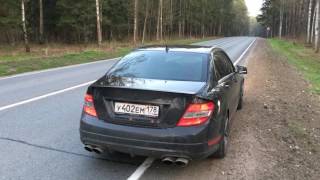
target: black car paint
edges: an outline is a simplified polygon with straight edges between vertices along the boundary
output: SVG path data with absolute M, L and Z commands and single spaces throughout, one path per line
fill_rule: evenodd
M 88 89 L 88 93 L 93 94 L 94 98 L 94 104 L 98 114 L 98 118 L 82 113 L 80 128 L 80 135 L 83 143 L 107 149 L 138 155 L 153 156 L 159 158 L 170 156 L 181 157 L 192 159 L 204 158 L 215 152 L 218 148 L 218 144 L 208 146 L 208 141 L 221 136 L 224 126 L 225 120 L 228 115 L 230 120 L 236 110 L 240 95 L 240 91 L 244 81 L 243 77 L 237 72 L 237 68 L 234 68 L 234 72 L 218 81 L 214 75 L 214 56 L 211 54 L 208 69 L 208 81 L 205 83 L 198 82 L 157 80 L 114 77 L 106 75 L 93 84 Z M 171 110 L 169 116 L 163 117 L 147 125 L 138 123 L 139 120 L 150 122 L 153 118 L 139 117 L 131 117 L 127 115 L 121 116 L 114 114 L 112 109 L 114 100 L 118 101 L 131 102 L 143 104 L 157 104 L 163 110 L 166 105 Z M 176 124 L 184 112 L 188 104 L 203 101 L 213 101 L 216 106 L 214 112 L 209 121 L 204 124 L 198 126 L 184 127 L 177 127 Z M 208 47 L 196 46 L 176 46 L 169 50 L 176 50 L 187 49 L 192 52 L 213 54 L 217 52 L 223 53 L 227 56 L 221 49 Z M 155 47 L 139 48 L 138 50 L 147 50 Z M 156 47 L 160 50 L 162 47 Z M 239 69 L 244 70 L 241 66 Z M 160 122 L 163 120 L 167 122 Z M 158 123 L 157 125 L 151 124 Z

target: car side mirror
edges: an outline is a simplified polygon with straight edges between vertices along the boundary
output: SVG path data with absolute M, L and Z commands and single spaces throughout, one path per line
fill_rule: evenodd
M 247 74 L 247 68 L 246 67 L 237 65 L 237 73 L 242 74 Z

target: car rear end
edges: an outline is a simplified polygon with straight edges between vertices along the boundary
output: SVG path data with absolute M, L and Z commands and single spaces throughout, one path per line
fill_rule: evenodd
M 81 117 L 80 132 L 82 142 L 90 149 L 118 151 L 135 155 L 151 156 L 159 158 L 173 157 L 177 158 L 196 159 L 206 157 L 214 152 L 217 148 L 220 136 L 219 133 L 219 122 L 215 120 L 215 115 L 218 110 L 214 101 L 199 96 L 199 92 L 201 92 L 207 87 L 207 82 L 203 79 L 199 78 L 191 81 L 183 79 L 171 80 L 161 76 L 157 79 L 149 79 L 138 77 L 125 77 L 110 73 L 108 77 L 104 77 L 88 88 L 85 100 L 84 110 Z M 202 68 L 199 77 L 208 74 Z M 176 77 L 180 77 L 179 72 Z

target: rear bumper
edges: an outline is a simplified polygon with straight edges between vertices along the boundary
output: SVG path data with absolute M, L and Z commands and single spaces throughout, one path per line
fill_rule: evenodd
M 106 149 L 118 151 L 135 155 L 150 156 L 158 158 L 169 157 L 167 156 L 182 157 L 192 159 L 200 159 L 208 156 L 215 152 L 218 148 L 217 144 L 210 146 L 207 143 L 207 127 L 206 125 L 194 127 L 179 127 L 163 129 L 133 127 L 113 124 L 105 122 L 94 117 L 83 114 L 80 125 L 80 137 L 83 144 L 88 144 L 98 146 Z

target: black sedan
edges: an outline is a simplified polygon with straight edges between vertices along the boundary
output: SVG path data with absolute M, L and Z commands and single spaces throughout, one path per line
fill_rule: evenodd
M 140 155 L 160 158 L 166 163 L 187 164 L 189 160 L 215 156 L 221 158 L 226 155 L 231 120 L 237 109 L 241 109 L 242 105 L 244 79 L 242 75 L 247 73 L 247 68 L 240 66 L 234 66 L 231 60 L 222 49 L 211 47 L 191 46 L 151 46 L 139 48 L 125 56 L 114 65 L 105 75 L 90 86 L 87 91 L 80 126 L 80 136 L 86 150 L 98 153 L 106 152 L 121 152 L 133 155 Z

